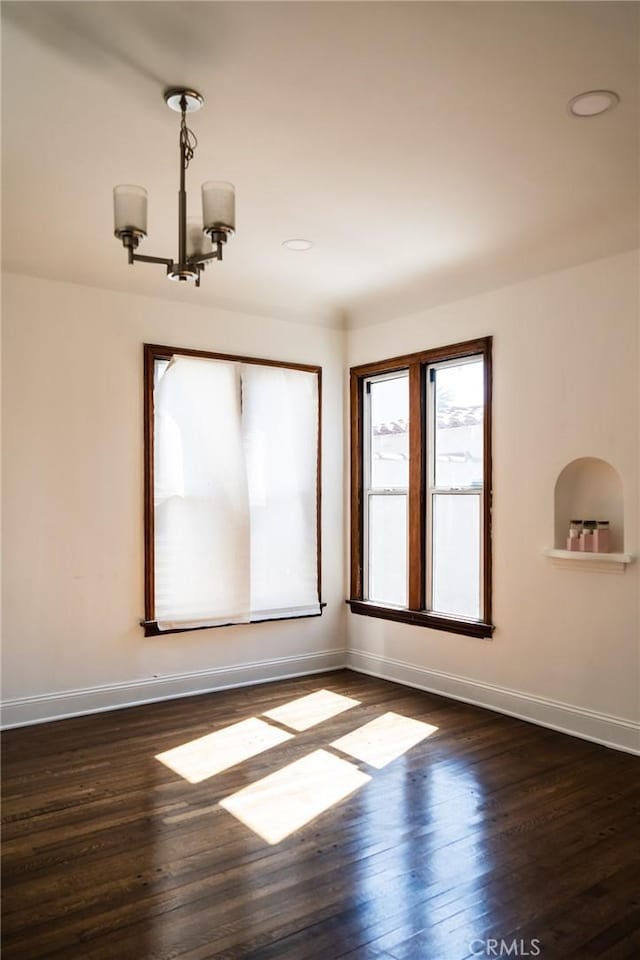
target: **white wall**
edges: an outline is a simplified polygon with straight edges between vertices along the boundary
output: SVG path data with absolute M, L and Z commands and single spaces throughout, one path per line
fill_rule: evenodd
M 8 724 L 241 682 L 330 667 L 344 662 L 345 612 L 343 593 L 342 391 L 344 334 L 337 331 L 20 276 L 6 276 L 3 283 L 4 567 L 3 690 L 7 702 L 3 721 Z M 147 639 L 137 622 L 143 615 L 143 492 L 142 345 L 144 341 L 316 364 L 323 366 L 323 599 L 329 603 L 321 618 L 195 632 Z
M 7 724 L 339 665 L 348 640 L 352 666 L 517 714 L 630 749 L 638 746 L 640 611 L 640 563 L 634 563 L 621 575 L 558 569 L 542 552 L 553 543 L 553 490 L 557 475 L 569 461 L 582 456 L 603 457 L 619 470 L 625 491 L 625 550 L 640 553 L 638 256 L 626 254 L 350 333 L 345 364 L 344 333 L 18 276 L 5 277 L 3 321 L 4 507 L 4 720 Z M 146 639 L 137 623 L 143 612 L 141 343 L 145 340 L 323 364 L 323 595 L 329 606 L 320 619 L 228 628 Z M 345 614 L 343 495 L 343 371 L 346 366 L 488 334 L 494 337 L 494 638 L 479 640 Z
M 625 550 L 637 554 L 640 542 L 638 441 L 638 257 L 635 251 L 378 325 L 354 330 L 348 335 L 348 366 L 491 334 L 494 338 L 493 484 L 494 492 L 494 638 L 486 641 L 353 615 L 349 616 L 350 663 L 355 667 L 483 703 L 627 747 L 638 747 L 640 622 L 638 604 L 640 565 L 637 561 L 621 575 L 560 568 L 542 554 L 554 541 L 554 483 L 567 462 L 583 456 L 603 457 L 620 472 L 624 489 Z

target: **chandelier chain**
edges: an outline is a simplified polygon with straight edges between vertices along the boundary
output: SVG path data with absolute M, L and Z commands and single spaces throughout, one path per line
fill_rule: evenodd
M 196 135 L 193 132 L 186 124 L 186 116 L 184 108 L 181 112 L 180 137 L 180 146 L 184 154 L 185 168 L 188 168 L 190 162 L 193 158 L 198 142 Z

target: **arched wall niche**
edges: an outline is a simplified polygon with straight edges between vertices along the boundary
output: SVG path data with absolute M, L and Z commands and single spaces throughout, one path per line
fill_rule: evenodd
M 603 459 L 592 457 L 584 457 L 573 460 L 564 467 L 557 479 L 555 487 L 555 520 L 554 545 L 556 549 L 565 549 L 570 520 L 575 519 L 584 519 L 606 520 L 610 521 L 610 552 L 622 552 L 624 548 L 624 506 L 622 482 L 619 474 L 613 466 Z

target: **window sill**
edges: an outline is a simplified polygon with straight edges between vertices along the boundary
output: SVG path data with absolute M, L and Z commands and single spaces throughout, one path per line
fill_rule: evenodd
M 144 637 L 156 637 L 195 631 L 208 630 L 214 630 L 228 627 L 239 626 L 246 627 L 261 623 L 272 623 L 287 622 L 292 620 L 309 619 L 315 618 L 321 616 L 324 609 L 327 605 L 326 602 L 320 602 L 320 613 L 296 615 L 284 617 L 253 620 L 247 623 L 229 623 L 194 627 L 176 628 L 168 630 L 160 630 L 158 626 L 158 622 L 154 620 L 141 620 L 140 625 L 144 630 Z
M 383 606 L 362 600 L 352 599 L 346 601 L 350 608 L 352 613 L 361 615 L 390 620 L 473 637 L 486 638 L 493 636 L 494 626 L 484 622 L 459 619 L 443 616 L 424 611 L 411 610 L 404 608 Z

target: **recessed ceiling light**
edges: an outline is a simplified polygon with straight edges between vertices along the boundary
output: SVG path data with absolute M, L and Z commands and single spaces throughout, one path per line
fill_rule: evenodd
M 313 247 L 313 243 L 312 241 L 300 238 L 294 238 L 286 240 L 282 244 L 282 246 L 290 250 L 297 251 L 307 251 Z
M 614 108 L 620 102 L 620 98 L 618 94 L 612 91 L 604 90 L 592 90 L 580 94 L 574 97 L 570 100 L 568 105 L 569 111 L 572 115 L 579 118 L 596 116 L 604 113 Z

